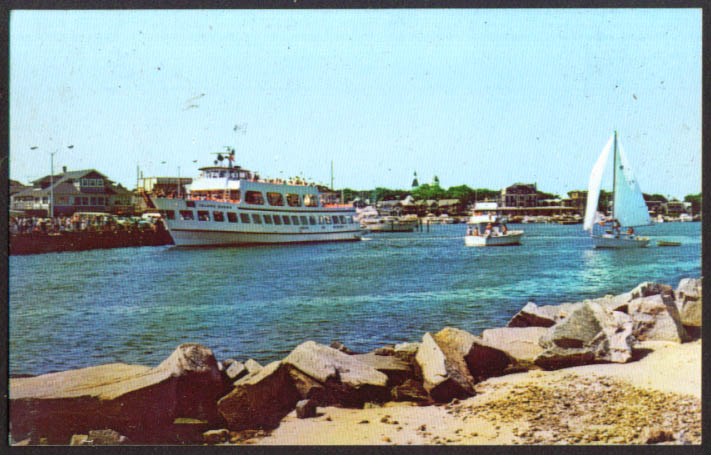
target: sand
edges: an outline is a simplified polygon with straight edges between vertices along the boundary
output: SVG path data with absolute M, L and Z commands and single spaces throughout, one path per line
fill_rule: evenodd
M 254 439 L 248 443 L 263 445 L 388 445 L 463 444 L 467 445 L 552 444 L 625 444 L 646 443 L 651 432 L 663 430 L 672 435 L 675 443 L 684 442 L 697 444 L 701 442 L 701 340 L 683 344 L 660 342 L 644 342 L 637 346 L 645 353 L 641 359 L 625 364 L 592 365 L 553 371 L 532 371 L 489 379 L 477 385 L 477 396 L 440 406 L 418 406 L 406 403 L 392 403 L 360 409 L 347 409 L 332 407 L 318 408 L 318 417 L 298 420 L 293 412 L 284 418 L 279 427 L 266 437 Z

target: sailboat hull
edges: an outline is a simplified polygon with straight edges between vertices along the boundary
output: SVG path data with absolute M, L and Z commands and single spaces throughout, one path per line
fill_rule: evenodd
M 612 248 L 616 249 L 623 248 L 636 248 L 645 247 L 650 243 L 650 239 L 646 237 L 630 237 L 622 236 L 618 237 L 610 236 L 592 236 L 593 244 L 595 248 Z

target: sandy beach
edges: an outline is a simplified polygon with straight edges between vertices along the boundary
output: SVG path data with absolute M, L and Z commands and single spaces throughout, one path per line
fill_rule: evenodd
M 360 409 L 348 409 L 333 407 L 318 408 L 318 417 L 298 420 L 294 412 L 290 413 L 270 435 L 247 442 L 262 445 L 418 445 L 445 444 L 476 445 L 549 444 L 642 444 L 656 431 L 664 430 L 683 435 L 684 442 L 701 444 L 701 340 L 683 344 L 647 341 L 637 345 L 640 359 L 624 364 L 603 364 L 582 366 L 554 371 L 533 371 L 491 378 L 476 385 L 477 395 L 468 399 L 437 406 L 418 406 L 406 403 L 392 403 Z

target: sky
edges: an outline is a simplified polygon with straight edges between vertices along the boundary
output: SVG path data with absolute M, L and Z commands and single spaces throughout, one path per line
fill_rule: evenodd
M 300 176 L 330 186 L 332 161 L 335 188 L 370 189 L 377 186 L 409 190 L 415 170 L 421 183 L 430 183 L 436 174 L 444 188 L 462 184 L 475 188 L 499 189 L 518 182 L 537 184 L 539 190 L 565 196 L 568 191 L 587 188 L 590 170 L 615 129 L 644 192 L 680 198 L 701 192 L 702 18 L 701 9 L 471 9 L 387 10 L 216 10 L 10 11 L 10 178 L 24 183 L 49 174 L 52 151 L 55 170 L 95 169 L 129 188 L 135 188 L 138 168 L 146 176 L 197 176 L 199 167 L 211 165 L 216 153 L 233 146 L 240 166 L 273 178 Z M 612 177 L 609 169 L 602 188 L 610 190 Z

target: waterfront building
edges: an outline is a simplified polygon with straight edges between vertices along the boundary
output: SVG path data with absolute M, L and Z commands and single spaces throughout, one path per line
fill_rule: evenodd
M 501 190 L 500 202 L 500 206 L 507 207 L 513 207 L 517 208 L 526 207 L 537 207 L 538 203 L 539 195 L 536 184 L 516 183 Z
M 677 200 L 677 199 L 673 199 L 664 204 L 664 211 L 666 216 L 673 217 L 678 217 L 682 214 L 686 213 L 686 209 L 683 202 Z
M 124 188 L 120 184 L 116 185 L 105 175 L 93 169 L 68 172 L 65 166 L 61 174 L 52 176 L 47 175 L 32 182 L 33 186 L 10 196 L 10 209 L 17 211 L 21 211 L 27 215 L 34 216 L 50 216 L 52 193 L 54 198 L 53 204 L 55 216 L 68 216 L 78 212 L 105 212 L 118 213 L 131 211 L 133 207 L 133 193 Z
M 574 190 L 567 193 L 569 197 L 568 199 L 564 199 L 562 202 L 564 206 L 574 208 L 578 214 L 582 215 L 584 213 L 587 201 L 587 190 Z

